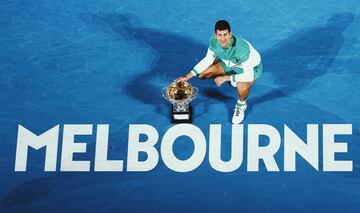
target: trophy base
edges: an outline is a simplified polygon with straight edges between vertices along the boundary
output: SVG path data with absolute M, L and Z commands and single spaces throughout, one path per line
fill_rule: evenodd
M 190 103 L 187 111 L 180 112 L 174 111 L 174 108 L 172 104 L 171 115 L 171 123 L 192 123 L 192 107 Z

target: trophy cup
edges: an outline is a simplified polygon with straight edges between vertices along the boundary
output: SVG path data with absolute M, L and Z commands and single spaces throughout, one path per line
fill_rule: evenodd
M 163 97 L 170 102 L 171 102 L 172 106 L 171 115 L 171 122 L 174 123 L 191 123 L 192 121 L 192 107 L 190 102 L 195 99 L 198 93 L 198 89 L 187 82 L 173 82 L 167 87 L 163 88 L 162 93 Z

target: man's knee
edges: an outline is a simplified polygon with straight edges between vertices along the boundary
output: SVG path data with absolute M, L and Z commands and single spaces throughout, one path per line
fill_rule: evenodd
M 214 78 L 221 75 L 224 75 L 225 73 L 222 69 L 220 63 L 217 63 L 210 65 L 205 71 L 198 76 L 201 79 L 207 79 Z
M 206 79 L 205 76 L 206 75 L 201 74 L 197 77 L 202 80 Z
M 215 65 L 213 64 L 214 65 L 210 65 L 204 72 L 200 73 L 199 77 L 198 75 L 199 79 L 208 79 L 212 77 L 212 74 L 215 70 Z
M 207 73 L 202 73 L 197 77 L 202 80 L 204 79 L 208 79 L 209 78 Z
M 236 86 L 238 90 L 240 93 L 244 92 L 248 92 L 253 84 L 253 82 L 237 82 Z

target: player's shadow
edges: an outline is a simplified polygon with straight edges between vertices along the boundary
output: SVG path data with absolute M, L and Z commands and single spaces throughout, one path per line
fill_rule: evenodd
M 265 72 L 270 72 L 274 80 L 278 87 L 259 97 L 251 98 L 249 110 L 250 112 L 253 106 L 259 103 L 289 95 L 296 92 L 300 92 L 315 79 L 325 75 L 335 59 L 344 43 L 343 31 L 354 21 L 354 15 L 351 13 L 339 13 L 330 18 L 325 25 L 308 28 L 293 35 L 273 46 L 262 55 L 262 59 L 265 68 Z
M 288 94 L 299 91 L 309 84 L 313 80 L 326 74 L 329 68 L 334 61 L 344 43 L 343 31 L 353 22 L 354 16 L 352 13 L 340 13 L 331 17 L 324 26 L 320 26 L 308 28 L 293 35 L 275 45 L 263 54 L 263 61 L 266 71 L 271 72 L 276 82 L 284 93 Z
M 353 22 L 354 16 L 352 13 L 340 13 L 333 16 L 322 26 L 311 27 L 298 32 L 275 45 L 261 55 L 264 66 L 264 72 L 270 72 L 273 77 L 275 83 L 280 86 L 259 97 L 253 97 L 249 102 L 249 113 L 252 109 L 252 106 L 270 100 L 286 96 L 295 92 L 299 92 L 315 79 L 326 74 L 329 68 L 334 61 L 344 42 L 343 31 Z M 95 19 L 101 20 L 109 25 L 112 30 L 125 39 L 136 40 L 147 48 L 152 50 L 156 60 L 151 61 L 150 71 L 135 75 L 124 87 L 127 94 L 143 103 L 155 105 L 158 112 L 167 115 L 167 107 L 166 103 L 161 96 L 161 88 L 176 78 L 190 70 L 194 64 L 204 56 L 207 46 L 200 43 L 189 38 L 176 34 L 143 27 L 132 24 L 127 16 L 116 14 L 111 14 L 103 16 L 94 16 Z M 227 87 L 227 91 L 233 92 L 228 94 L 221 94 L 213 89 L 208 90 L 202 89 L 198 99 L 209 102 L 225 102 L 229 110 L 229 115 L 232 114 L 233 103 L 237 93 Z M 213 82 L 196 81 L 196 84 L 200 87 L 207 86 Z M 135 19 L 131 16 L 131 20 Z

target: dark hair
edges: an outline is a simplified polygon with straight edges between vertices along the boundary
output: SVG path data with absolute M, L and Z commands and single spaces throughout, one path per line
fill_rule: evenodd
M 229 23 L 225 20 L 220 20 L 216 22 L 215 27 L 215 34 L 217 30 L 229 30 L 227 31 L 231 32 L 231 28 Z

